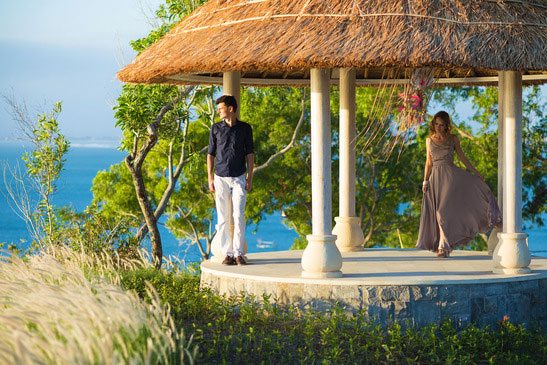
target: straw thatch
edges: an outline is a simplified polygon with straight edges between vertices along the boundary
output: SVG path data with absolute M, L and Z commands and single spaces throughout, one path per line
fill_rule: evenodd
M 185 19 L 160 40 L 143 52 L 117 75 L 121 81 L 139 83 L 174 83 L 186 79 L 180 75 L 220 76 L 223 71 L 241 71 L 243 78 L 267 79 L 271 78 L 291 80 L 309 78 L 309 68 L 335 68 L 350 67 L 358 69 L 358 78 L 407 78 L 412 68 L 435 67 L 439 77 L 460 77 L 496 75 L 496 70 L 547 71 L 547 0 L 281 0 L 210 0 Z

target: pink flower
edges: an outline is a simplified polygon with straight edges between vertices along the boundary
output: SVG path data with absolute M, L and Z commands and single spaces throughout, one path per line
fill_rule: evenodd
M 422 102 L 422 98 L 417 94 L 414 94 L 410 96 L 411 102 L 411 106 L 413 109 L 417 109 L 421 107 Z

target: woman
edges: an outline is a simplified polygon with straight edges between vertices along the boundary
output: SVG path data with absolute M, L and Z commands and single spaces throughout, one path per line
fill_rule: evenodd
M 448 113 L 441 111 L 434 116 L 430 125 L 430 135 L 426 142 L 426 149 L 427 153 L 422 190 L 424 194 L 422 203 L 419 233 L 417 247 L 436 252 L 438 257 L 448 257 L 455 246 L 464 245 L 474 238 L 478 232 L 485 232 L 490 228 L 501 224 L 501 213 L 493 195 L 482 177 L 465 156 L 461 148 L 459 140 L 455 135 L 451 134 L 451 122 Z M 460 169 L 453 164 L 454 150 L 459 158 L 470 172 Z

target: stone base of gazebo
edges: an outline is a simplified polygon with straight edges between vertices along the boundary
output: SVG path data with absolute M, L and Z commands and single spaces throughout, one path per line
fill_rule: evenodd
M 446 317 L 462 325 L 474 323 L 480 326 L 495 324 L 506 316 L 514 323 L 537 324 L 547 330 L 547 258 L 533 257 L 530 267 L 531 273 L 523 275 L 510 275 L 493 274 L 493 259 L 484 252 L 468 251 L 454 251 L 449 259 L 438 259 L 430 252 L 411 249 L 368 249 L 364 251 L 343 253 L 343 277 L 335 279 L 307 279 L 301 277 L 301 261 L 302 251 L 286 251 L 248 254 L 248 266 L 226 266 L 211 262 L 202 263 L 201 286 L 210 288 L 223 295 L 238 295 L 242 293 L 260 298 L 266 293 L 280 305 L 293 304 L 325 310 L 338 303 L 350 312 L 361 311 L 383 324 L 396 321 L 404 325 L 408 324 L 418 326 L 441 323 Z

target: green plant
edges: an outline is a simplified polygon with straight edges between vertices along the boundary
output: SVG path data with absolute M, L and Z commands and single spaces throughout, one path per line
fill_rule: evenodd
M 134 290 L 142 296 L 148 283 L 155 288 L 162 303 L 169 304 L 177 328 L 194 334 L 194 340 L 200 349 L 198 361 L 204 363 L 390 363 L 466 364 L 471 363 L 519 363 L 544 364 L 547 354 L 547 341 L 544 333 L 538 329 L 530 329 L 504 321 L 494 328 L 459 327 L 447 321 L 440 326 L 428 326 L 420 329 L 394 324 L 386 328 L 370 321 L 365 313 L 349 314 L 339 308 L 323 313 L 308 309 L 278 306 L 270 297 L 254 298 L 242 296 L 226 298 L 199 287 L 199 276 L 188 272 L 175 273 L 150 269 L 126 270 L 120 273 L 121 282 L 124 288 Z
M 107 256 L 86 254 L 58 246 L 51 246 L 39 254 L 27 255 L 24 260 L 14 256 L 0 260 L 0 295 L 2 302 L 0 309 L 0 363 L 15 363 L 20 364 L 41 363 L 54 364 L 87 363 L 113 364 L 118 363 L 150 364 L 165 363 L 176 364 L 193 363 L 198 349 L 192 344 L 192 339 L 174 327 L 169 310 L 159 304 L 158 295 L 151 286 L 141 294 L 147 299 L 148 305 L 133 293 L 124 291 L 118 284 L 117 268 L 151 266 L 144 260 L 125 261 L 113 260 Z

